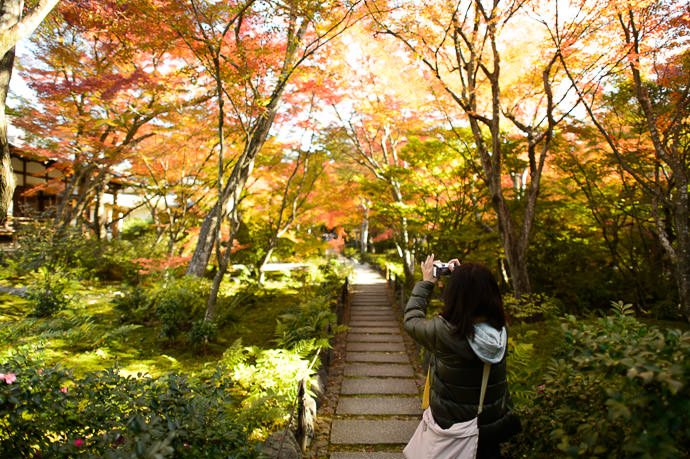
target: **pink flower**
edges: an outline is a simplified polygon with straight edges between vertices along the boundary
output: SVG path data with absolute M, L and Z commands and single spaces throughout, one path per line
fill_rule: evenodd
M 83 440 L 80 438 L 79 438 L 74 441 L 74 445 L 77 447 L 81 447 L 83 444 Z
M 62 393 L 67 393 L 67 389 L 66 387 L 62 387 L 61 390 Z
M 0 373 L 0 379 L 4 379 L 5 383 L 9 385 L 15 382 L 16 380 L 16 375 L 13 373 L 3 374 L 5 373 Z
M 543 389 L 544 387 L 543 385 L 539 385 L 538 388 L 538 393 L 543 393 Z

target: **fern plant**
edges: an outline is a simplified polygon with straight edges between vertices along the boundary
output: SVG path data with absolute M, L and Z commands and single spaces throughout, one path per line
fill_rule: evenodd
M 611 301 L 611 308 L 616 315 L 621 316 L 635 316 L 635 310 L 633 304 L 625 303 L 621 300 L 617 301 Z
M 303 340 L 316 339 L 321 339 L 328 340 L 342 329 L 342 326 L 337 325 L 337 318 L 335 313 L 331 311 L 331 300 L 322 296 L 318 296 L 304 304 L 289 312 L 281 315 L 278 319 L 275 334 L 276 336 L 275 341 L 279 347 L 290 349 L 294 348 L 296 344 Z

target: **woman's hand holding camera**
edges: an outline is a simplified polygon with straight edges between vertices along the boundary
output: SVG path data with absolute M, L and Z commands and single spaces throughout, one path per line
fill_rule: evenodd
M 433 253 L 427 257 L 426 260 L 421 263 L 421 268 L 423 276 L 423 280 L 427 281 L 434 282 L 443 274 L 449 274 L 454 271 L 455 268 L 461 264 L 457 258 L 451 260 L 447 263 L 435 262 Z
M 432 254 L 427 256 L 426 260 L 421 263 L 421 268 L 423 276 L 423 280 L 426 281 L 434 282 L 438 279 L 434 275 L 434 255 Z
M 459 261 L 460 260 L 456 258 L 451 260 L 447 263 L 449 268 L 452 273 L 456 267 L 457 268 L 462 263 Z

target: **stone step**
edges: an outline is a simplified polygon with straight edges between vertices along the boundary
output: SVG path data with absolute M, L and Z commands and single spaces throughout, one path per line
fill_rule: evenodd
M 390 334 L 400 334 L 400 328 L 396 327 L 365 327 L 358 326 L 354 327 L 350 327 L 350 333 L 369 333 Z
M 360 342 L 401 342 L 404 340 L 400 334 L 382 334 L 360 333 L 348 333 L 347 337 L 347 341 Z
M 360 317 L 358 316 L 367 317 L 395 317 L 394 311 L 390 309 L 383 311 L 370 311 L 366 310 L 360 311 L 351 311 L 350 317 Z
M 390 327 L 391 328 L 399 326 L 399 322 L 390 320 L 367 320 L 362 319 L 358 320 L 351 320 L 348 325 L 351 327 L 371 327 L 373 326 L 379 328 L 386 328 Z
M 338 402 L 336 414 L 349 415 L 422 415 L 421 400 L 419 397 L 341 397 Z
M 350 312 L 350 317 L 384 317 L 395 318 L 396 316 L 395 312 L 391 308 L 387 308 L 384 310 L 378 311 L 358 310 L 354 310 Z
M 369 364 L 361 363 L 359 364 L 347 364 L 344 368 L 344 376 L 349 377 L 354 377 L 358 376 L 367 377 L 414 377 L 414 370 L 410 365 L 390 364 Z
M 341 387 L 341 394 L 348 395 L 376 395 L 389 394 L 391 395 L 400 394 L 419 395 L 419 389 L 414 379 L 393 378 L 344 378 Z
M 415 420 L 334 420 L 332 425 L 331 434 L 331 444 L 403 444 L 407 443 L 415 431 L 419 421 Z
M 397 353 L 371 352 L 347 352 L 345 360 L 348 362 L 370 362 L 393 363 L 409 363 L 409 359 L 406 353 L 401 352 Z
M 371 323 L 374 322 L 376 323 L 381 322 L 393 322 L 396 326 L 400 325 L 395 315 L 391 313 L 385 313 L 387 314 L 373 315 L 368 315 L 358 314 L 350 316 L 350 323 L 361 322 Z
M 349 342 L 346 347 L 347 351 L 364 352 L 405 352 L 405 348 L 402 342 L 393 343 L 389 342 Z

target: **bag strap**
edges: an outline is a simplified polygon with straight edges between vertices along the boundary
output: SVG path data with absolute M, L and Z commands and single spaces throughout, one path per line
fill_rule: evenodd
M 484 363 L 482 382 L 480 393 L 478 412 L 477 416 L 482 413 L 484 400 L 488 383 L 489 376 L 491 367 L 491 363 Z
M 430 366 L 429 366 L 426 379 L 423 395 L 422 400 L 422 410 L 426 409 L 429 405 L 430 401 L 429 397 L 430 387 Z

